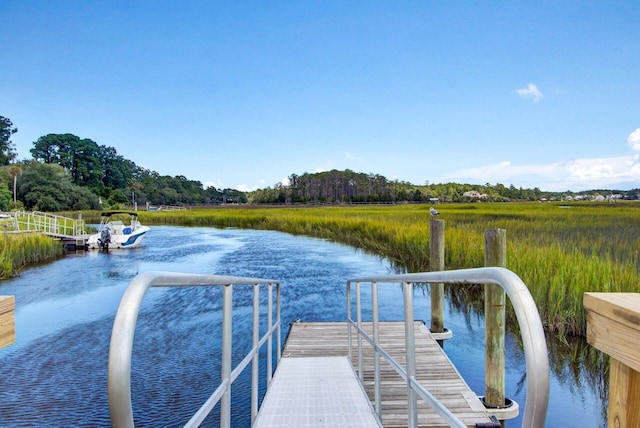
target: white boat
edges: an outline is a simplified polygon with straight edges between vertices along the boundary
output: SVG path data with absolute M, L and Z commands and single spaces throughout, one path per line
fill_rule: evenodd
M 91 235 L 88 239 L 87 244 L 87 249 L 96 249 L 107 250 L 117 248 L 132 248 L 140 246 L 147 233 L 150 229 L 148 226 L 142 226 L 138 220 L 138 215 L 136 212 L 115 211 L 111 212 L 102 212 L 102 220 L 96 234 Z M 129 215 L 129 225 L 125 225 L 123 221 L 113 217 L 117 215 Z

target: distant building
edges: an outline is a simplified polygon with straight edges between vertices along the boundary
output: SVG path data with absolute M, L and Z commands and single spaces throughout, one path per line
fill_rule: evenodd
M 482 194 L 476 191 L 472 190 L 473 191 L 468 191 L 463 193 L 463 197 L 465 197 L 473 199 L 484 199 L 488 198 L 488 195 L 486 194 Z

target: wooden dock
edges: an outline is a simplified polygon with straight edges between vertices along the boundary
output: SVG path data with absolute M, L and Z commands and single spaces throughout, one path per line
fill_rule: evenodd
M 87 246 L 88 234 L 83 234 L 85 235 L 58 237 L 58 238 L 62 243 L 66 251 L 87 251 Z
M 417 363 L 417 380 L 467 426 L 475 427 L 477 423 L 489 423 L 491 420 L 480 400 L 468 386 L 423 323 L 417 321 L 414 325 Z M 283 358 L 330 356 L 348 356 L 348 335 L 346 322 L 322 323 L 307 323 L 299 322 L 292 325 L 282 354 Z M 406 383 L 388 362 L 381 358 L 382 423 L 384 427 L 407 427 L 407 390 Z M 380 322 L 380 345 L 401 365 L 405 363 L 404 322 Z M 364 387 L 370 401 L 374 405 L 373 353 L 370 345 L 363 340 L 365 350 L 363 359 Z M 448 426 L 428 405 L 418 398 L 418 426 L 423 427 L 444 427 Z M 352 363 L 357 372 L 358 365 L 356 346 L 356 335 L 352 334 L 353 350 Z M 363 329 L 371 335 L 372 323 L 363 323 Z
M 0 348 L 7 346 L 15 342 L 15 296 L 0 296 Z

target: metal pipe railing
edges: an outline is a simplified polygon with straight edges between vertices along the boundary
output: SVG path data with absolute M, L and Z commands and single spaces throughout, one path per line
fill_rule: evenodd
M 257 416 L 258 412 L 258 385 L 259 363 L 259 355 L 257 352 L 252 358 L 252 365 L 251 408 L 251 421 L 253 422 Z M 259 329 L 260 315 L 259 311 L 260 307 L 260 291 L 258 283 L 253 285 L 253 324 L 252 345 L 253 349 L 257 349 L 259 342 Z
M 133 427 L 134 423 L 131 396 L 131 359 L 135 327 L 143 298 L 150 287 L 189 286 L 223 286 L 223 296 L 221 370 L 221 383 L 185 426 L 198 426 L 219 401 L 221 406 L 221 427 L 230 428 L 231 386 L 244 369 L 253 361 L 252 380 L 252 388 L 257 389 L 259 375 L 256 361 L 261 347 L 268 342 L 267 357 L 267 388 L 272 378 L 271 362 L 273 358 L 271 341 L 274 332 L 277 336 L 277 350 L 276 363 L 280 361 L 281 353 L 279 344 L 281 339 L 280 306 L 280 285 L 278 281 L 265 279 L 212 275 L 187 274 L 164 272 L 148 272 L 137 275 L 129 284 L 122 297 L 114 322 L 111 339 L 108 364 L 108 398 L 112 427 Z M 250 285 L 254 287 L 253 347 L 242 361 L 231 371 L 233 290 L 234 286 Z M 268 323 L 267 330 L 259 341 L 259 306 L 259 285 L 268 285 Z M 252 391 L 252 422 L 255 418 L 254 409 L 257 413 L 258 393 Z M 273 301 L 272 286 L 276 284 L 276 321 L 272 321 Z
M 374 371 L 374 393 L 375 407 L 379 420 L 382 420 L 382 398 L 381 389 L 380 366 L 380 352 L 375 348 L 373 353 Z M 374 343 L 379 343 L 379 314 L 377 310 L 372 313 L 373 333 L 373 337 Z M 371 291 L 372 301 L 372 307 L 378 308 L 378 294 L 377 283 L 373 282 Z
M 408 424 L 409 428 L 417 428 L 417 396 L 411 382 L 415 381 L 416 373 L 415 337 L 413 322 L 413 288 L 411 282 L 402 282 L 404 306 L 406 365 L 407 381 L 408 403 Z
M 351 329 L 355 329 L 359 337 L 366 339 L 378 353 L 388 361 L 408 384 L 408 419 L 410 427 L 417 425 L 417 408 L 414 395 L 418 395 L 451 426 L 461 427 L 465 425 L 415 380 L 415 347 L 413 329 L 413 285 L 417 283 L 476 284 L 495 284 L 502 287 L 511 301 L 519 324 L 524 348 L 527 378 L 527 393 L 522 426 L 529 428 L 544 428 L 548 404 L 549 392 L 549 365 L 544 331 L 537 308 L 525 284 L 515 273 L 503 268 L 490 267 L 470 269 L 356 278 L 347 281 L 347 315 L 349 334 L 349 357 L 352 355 Z M 371 283 L 373 291 L 381 283 L 403 283 L 406 354 L 407 364 L 404 368 L 390 357 L 379 345 L 377 334 L 372 338 L 362 329 L 360 297 L 361 283 Z M 377 332 L 378 316 L 378 298 L 372 293 L 373 328 Z M 356 299 L 357 323 L 352 319 L 351 308 L 351 287 L 353 283 L 356 289 Z M 380 376 L 379 367 L 374 364 L 374 377 L 376 384 Z M 362 346 L 358 340 L 358 360 L 362 359 Z
M 85 224 L 83 219 L 75 219 L 36 211 L 30 212 L 20 211 L 16 211 L 14 215 L 16 230 L 27 231 L 37 231 L 56 236 L 81 236 L 86 234 L 84 228 Z

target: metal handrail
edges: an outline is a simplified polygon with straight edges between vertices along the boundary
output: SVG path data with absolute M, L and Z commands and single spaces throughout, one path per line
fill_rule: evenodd
M 243 370 L 252 362 L 252 394 L 251 422 L 257 417 L 259 350 L 267 342 L 267 388 L 272 378 L 271 362 L 273 357 L 272 336 L 276 333 L 277 364 L 281 359 L 280 281 L 266 279 L 213 275 L 188 274 L 165 272 L 146 272 L 136 276 L 126 288 L 116 314 L 112 331 L 108 363 L 108 398 L 112 427 L 134 427 L 131 394 L 131 361 L 133 342 L 136 323 L 143 298 L 150 287 L 191 286 L 223 286 L 221 373 L 221 383 L 217 388 L 185 426 L 197 426 L 202 422 L 217 403 L 221 401 L 221 427 L 230 428 L 231 386 Z M 232 297 L 233 285 L 253 285 L 253 347 L 242 361 L 232 371 L 231 346 L 233 301 Z M 260 285 L 268 285 L 268 299 L 267 330 L 259 340 Z M 274 324 L 272 317 L 273 307 L 273 285 L 276 289 L 276 319 Z
M 372 345 L 374 350 L 374 363 L 383 355 L 407 383 L 408 391 L 409 427 L 417 427 L 417 411 L 416 394 L 421 396 L 450 426 L 465 426 L 417 382 L 415 375 L 415 346 L 413 332 L 413 284 L 421 283 L 474 284 L 496 284 L 503 288 L 511 301 L 519 324 L 524 347 L 527 378 L 527 393 L 522 426 L 529 428 L 544 428 L 548 404 L 549 392 L 549 366 L 546 342 L 542 323 L 536 306 L 526 285 L 515 273 L 503 268 L 491 267 L 483 268 L 356 278 L 347 281 L 347 306 L 349 355 L 351 359 L 351 332 L 354 327 L 358 334 L 358 366 L 359 374 L 362 380 L 362 336 Z M 377 335 L 378 329 L 378 316 L 377 287 L 378 283 L 402 283 L 404 300 L 406 355 L 407 364 L 405 369 L 394 360 L 380 347 Z M 361 283 L 372 283 L 373 330 L 373 339 L 362 328 L 360 289 Z M 379 364 L 375 363 L 374 368 L 376 409 L 382 418 L 379 398 L 380 384 Z M 356 322 L 351 318 L 351 293 L 352 283 L 356 289 Z
M 16 211 L 14 215 L 16 228 L 17 230 L 28 231 L 38 231 L 50 235 L 59 237 L 64 236 L 77 237 L 86 235 L 84 220 L 55 215 L 37 211 L 30 212 L 20 211 Z

